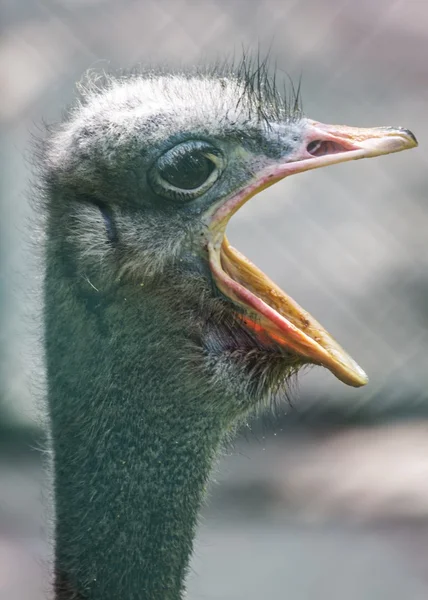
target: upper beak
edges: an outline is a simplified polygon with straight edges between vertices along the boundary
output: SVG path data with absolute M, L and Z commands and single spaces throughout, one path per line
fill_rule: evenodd
M 285 161 L 271 165 L 258 174 L 253 182 L 231 198 L 218 209 L 211 223 L 212 230 L 219 228 L 224 232 L 224 225 L 238 209 L 253 196 L 282 179 L 290 175 L 338 163 L 388 154 L 416 147 L 418 143 L 413 133 L 407 129 L 390 127 L 368 128 L 359 128 L 340 125 L 329 125 L 303 118 L 304 126 L 304 133 L 302 137 L 302 141 L 297 150 L 287 157 Z
M 306 155 L 296 157 L 298 161 L 310 157 L 330 157 L 318 166 L 355 159 L 371 157 L 397 152 L 417 146 L 417 141 L 413 133 L 407 129 L 390 127 L 368 128 L 358 128 L 340 125 L 328 125 L 313 121 L 307 120 L 307 126 L 305 138 L 306 145 Z M 337 161 L 333 157 L 337 154 L 341 155 Z M 317 168 L 317 164 L 310 168 Z M 346 158 L 343 153 L 348 154 Z
M 363 129 L 344 126 L 327 125 L 313 121 L 305 120 L 301 145 L 284 160 L 265 168 L 245 187 L 231 197 L 218 208 L 210 220 L 210 234 L 208 244 L 210 266 L 215 281 L 219 289 L 236 304 L 241 305 L 245 314 L 256 315 L 258 322 L 256 329 L 275 342 L 301 357 L 305 361 L 325 366 L 342 381 L 353 386 L 363 386 L 368 380 L 366 374 L 319 323 L 245 257 L 230 246 L 224 234 L 227 223 L 232 215 L 254 195 L 289 175 L 341 162 L 396 152 L 417 146 L 416 138 L 409 130 L 389 127 Z M 250 327 L 254 326 L 252 318 L 243 320 Z

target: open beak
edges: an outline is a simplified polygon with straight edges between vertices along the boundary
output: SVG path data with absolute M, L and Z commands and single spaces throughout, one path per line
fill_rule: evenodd
M 243 321 L 257 336 L 282 347 L 288 352 L 298 355 L 304 362 L 322 365 L 327 368 L 339 379 L 349 385 L 357 387 L 367 384 L 368 378 L 364 372 L 317 321 L 244 256 L 230 245 L 225 235 L 226 225 L 233 214 L 253 196 L 289 175 L 341 162 L 396 152 L 417 146 L 416 137 L 407 129 L 387 127 L 365 129 L 342 126 L 327 125 L 306 119 L 302 142 L 299 148 L 284 161 L 268 166 L 253 179 L 250 184 L 230 198 L 214 213 L 210 222 L 210 236 L 208 246 L 210 267 L 217 286 L 223 294 L 239 306 Z

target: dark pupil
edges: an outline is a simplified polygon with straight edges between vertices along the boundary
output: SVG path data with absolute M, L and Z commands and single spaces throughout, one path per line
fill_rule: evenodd
M 169 160 L 161 169 L 161 176 L 169 183 L 175 187 L 187 190 L 191 190 L 200 187 L 208 178 L 216 166 L 212 162 L 198 150 L 193 152 L 187 152 L 184 154 L 180 154 Z

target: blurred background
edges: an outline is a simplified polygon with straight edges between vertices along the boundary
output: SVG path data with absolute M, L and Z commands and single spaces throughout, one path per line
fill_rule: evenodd
M 303 107 L 307 116 L 324 122 L 363 126 L 394 125 L 409 127 L 419 139 L 420 149 L 406 153 L 340 165 L 295 176 L 265 191 L 241 210 L 228 228 L 231 241 L 326 326 L 371 377 L 367 388 L 356 390 L 348 388 L 318 368 L 299 378 L 291 402 L 251 423 L 217 467 L 208 506 L 204 510 L 189 581 L 189 599 L 257 600 L 264 598 L 375 600 L 417 600 L 428 597 L 428 230 L 426 137 L 428 133 L 428 3 L 420 0 L 104 0 L 0 0 L 0 599 L 32 600 L 40 573 L 29 559 L 30 549 L 41 546 L 37 509 L 39 463 L 33 449 L 39 438 L 31 381 L 34 359 L 31 354 L 36 312 L 33 300 L 39 284 L 28 241 L 34 219 L 28 199 L 31 188 L 31 140 L 43 121 L 56 121 L 74 96 L 74 85 L 87 69 L 110 70 L 142 64 L 191 65 L 239 54 L 241 46 L 270 51 L 280 68 L 302 84 Z

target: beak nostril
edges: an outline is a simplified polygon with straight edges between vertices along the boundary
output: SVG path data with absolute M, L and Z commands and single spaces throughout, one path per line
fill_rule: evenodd
M 310 142 L 307 147 L 307 151 L 309 154 L 316 155 L 320 148 L 322 143 L 320 140 L 313 140 L 315 141 Z
M 348 149 L 340 144 L 336 142 L 328 140 L 327 141 L 319 140 L 314 140 L 308 144 L 307 148 L 307 152 L 313 156 L 317 157 L 326 155 L 330 154 L 334 154 L 347 151 Z

